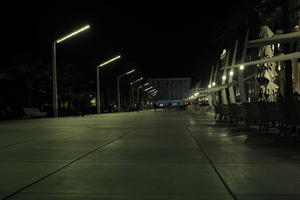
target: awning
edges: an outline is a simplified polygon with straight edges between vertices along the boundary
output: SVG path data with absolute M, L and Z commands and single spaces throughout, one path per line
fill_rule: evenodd
M 296 32 L 294 32 L 286 34 L 275 35 L 271 37 L 267 38 L 265 38 L 253 40 L 248 41 L 247 46 L 247 48 L 261 47 L 262 46 L 275 44 L 280 43 L 284 43 L 288 42 L 299 41 L 300 39 L 300 31 Z
M 251 61 L 251 62 L 237 64 L 225 67 L 220 68 L 220 70 L 229 69 L 238 68 L 243 65 L 244 67 L 249 66 L 255 66 L 259 64 L 262 64 L 270 62 L 279 62 L 289 60 L 296 59 L 300 58 L 300 52 L 297 52 L 288 54 L 284 55 L 281 55 L 275 56 L 271 58 L 267 58 L 255 61 Z

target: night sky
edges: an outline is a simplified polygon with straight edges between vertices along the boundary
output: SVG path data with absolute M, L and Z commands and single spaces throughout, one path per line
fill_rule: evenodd
M 24 52 L 40 57 L 49 62 L 51 61 L 51 42 L 55 39 L 68 33 L 86 24 L 92 26 L 89 30 L 60 44 L 57 49 L 58 59 L 68 63 L 78 63 L 83 69 L 93 71 L 96 65 L 102 61 L 115 55 L 122 54 L 123 58 L 119 65 L 125 66 L 124 70 L 130 66 L 137 67 L 143 76 L 148 78 L 163 77 L 190 77 L 204 79 L 208 76 L 211 65 L 215 63 L 216 57 L 222 49 L 213 42 L 220 31 L 220 27 L 232 17 L 232 13 L 240 9 L 246 10 L 247 3 L 239 1 L 200 1 L 196 3 L 191 3 L 187 1 L 165 3 L 150 1 L 144 1 L 128 3 L 91 3 L 87 1 L 80 1 L 80 4 L 74 1 L 66 3 L 42 3 L 38 4 L 32 3 L 7 4 L 5 8 L 7 12 L 2 12 L 1 17 L 3 21 L 4 30 L 3 45 L 5 62 L 9 62 L 13 57 Z

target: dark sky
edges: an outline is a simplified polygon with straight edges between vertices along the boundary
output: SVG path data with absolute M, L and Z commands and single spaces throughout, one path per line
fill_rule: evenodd
M 194 3 L 186 1 L 172 1 L 163 3 L 152 1 L 144 1 L 128 3 L 123 3 L 108 1 L 114 3 L 93 3 L 86 1 L 75 1 L 66 3 L 42 3 L 38 4 L 29 2 L 16 4 L 10 3 L 3 7 L 7 12 L 1 14 L 2 19 L 6 19 L 2 23 L 4 34 L 3 41 L 5 60 L 8 61 L 13 56 L 23 52 L 29 52 L 50 62 L 51 56 L 51 41 L 85 24 L 91 24 L 90 30 L 69 40 L 58 46 L 58 57 L 66 62 L 79 63 L 84 67 L 94 68 L 101 60 L 119 54 L 123 56 L 122 65 L 138 67 L 143 75 L 149 78 L 158 77 L 194 77 L 196 70 L 199 76 L 207 76 L 208 70 L 215 59 L 217 49 L 211 43 L 218 26 L 228 19 L 232 10 L 242 3 L 238 1 L 198 1 Z

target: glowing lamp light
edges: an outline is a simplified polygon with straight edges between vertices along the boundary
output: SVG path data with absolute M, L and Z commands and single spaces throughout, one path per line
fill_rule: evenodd
M 121 56 L 120 54 L 119 56 L 117 56 L 99 65 L 99 67 L 102 67 L 122 57 Z
M 211 88 L 211 85 L 209 83 L 208 88 Z
M 226 76 L 224 76 L 226 75 L 222 76 L 222 80 L 226 80 Z
M 230 71 L 229 75 L 232 76 L 234 75 L 234 72 L 232 71 Z
M 128 75 L 136 71 L 135 70 L 134 68 L 133 70 L 126 72 L 126 75 Z
M 242 65 L 238 68 L 241 70 L 244 70 L 244 65 Z
M 58 39 L 56 42 L 57 43 L 59 43 L 77 34 L 86 30 L 90 28 L 90 27 L 91 26 L 88 25 L 84 26 L 85 27 L 79 29 L 79 30 L 73 32 L 63 37 Z
M 213 81 L 212 86 L 215 86 L 217 84 L 214 82 Z
M 144 91 L 147 91 L 153 88 L 151 85 L 150 87 L 145 89 Z
M 199 95 L 199 92 L 197 92 L 193 95 L 195 96 Z
M 132 85 L 144 79 L 143 78 L 143 77 L 140 78 L 130 83 L 130 85 Z

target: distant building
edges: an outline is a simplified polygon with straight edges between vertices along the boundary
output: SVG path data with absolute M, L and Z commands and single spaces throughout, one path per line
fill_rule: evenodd
M 174 104 L 180 103 L 187 95 L 189 91 L 191 84 L 191 78 L 159 78 L 157 79 L 149 79 L 149 81 L 153 87 L 154 88 L 158 91 L 156 98 L 157 102 L 161 104 L 168 105 L 169 103 Z

